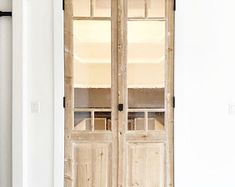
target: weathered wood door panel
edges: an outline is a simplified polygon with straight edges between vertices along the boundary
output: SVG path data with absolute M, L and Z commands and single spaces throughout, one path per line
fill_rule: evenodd
M 113 185 L 111 185 L 112 179 L 112 175 L 111 177 L 112 170 L 111 166 L 112 162 L 111 155 L 112 155 L 111 148 L 111 144 L 109 143 L 74 143 L 73 146 L 73 155 L 74 165 L 73 167 L 74 179 L 76 179 L 75 184 L 75 186 L 81 187 L 86 186 L 92 187 L 93 186 L 99 186 L 108 187 Z
M 127 163 L 128 167 L 128 186 L 133 186 L 160 187 L 164 187 L 165 185 L 165 174 L 164 176 L 165 170 L 165 145 L 162 143 L 129 143 L 128 146 L 128 159 Z
M 65 24 L 64 28 L 65 34 L 65 187 L 173 187 L 173 95 L 173 66 L 174 22 L 173 0 L 65 0 Z

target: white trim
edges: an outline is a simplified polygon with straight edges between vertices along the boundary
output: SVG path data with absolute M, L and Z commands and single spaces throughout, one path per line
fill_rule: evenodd
M 12 187 L 23 187 L 27 186 L 27 170 L 27 148 L 26 144 L 27 126 L 27 90 L 28 92 L 27 83 L 27 61 L 25 53 L 26 45 L 25 37 L 27 33 L 25 27 L 25 12 L 24 0 L 13 1 L 13 20 L 12 18 L 13 29 L 12 34 L 13 32 L 13 45 L 12 80 L 12 142 Z
M 54 187 L 64 187 L 64 111 L 63 107 L 64 85 L 64 39 L 63 19 L 62 0 L 53 0 L 53 47 L 54 52 L 53 56 L 54 66 L 53 64 L 54 70 L 53 80 L 54 90 L 54 117 L 53 115 L 54 121 L 54 161 L 53 165 L 54 177 Z

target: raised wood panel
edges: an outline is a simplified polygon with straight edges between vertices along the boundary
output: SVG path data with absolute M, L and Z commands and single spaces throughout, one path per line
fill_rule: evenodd
M 128 146 L 128 173 L 127 182 L 129 187 L 164 187 L 165 185 L 165 147 L 163 143 L 129 143 Z
M 112 165 L 111 158 L 112 160 L 111 148 L 111 144 L 109 143 L 74 143 L 73 148 L 73 176 L 74 182 L 73 187 L 111 187 L 112 185 Z

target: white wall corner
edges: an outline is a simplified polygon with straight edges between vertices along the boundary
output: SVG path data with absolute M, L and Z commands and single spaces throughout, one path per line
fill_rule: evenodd
M 12 140 L 12 187 L 26 187 L 27 183 L 26 174 L 27 164 L 26 160 L 27 160 L 26 136 L 27 124 L 27 61 L 25 53 L 26 46 L 25 38 L 26 32 L 25 25 L 26 11 L 25 0 L 18 0 L 13 2 L 12 6 L 13 12 L 12 22 L 13 28 L 13 32 L 12 36 L 13 46 L 12 78 Z
M 54 78 L 53 82 L 54 86 L 54 118 L 53 116 L 54 122 L 54 162 L 53 166 L 54 176 L 54 187 L 64 187 L 64 111 L 63 107 L 64 87 L 64 15 L 63 11 L 62 0 L 53 0 L 53 39 L 54 39 L 53 43 L 53 47 L 54 53 L 53 57 L 54 65 L 53 63 L 54 71 Z

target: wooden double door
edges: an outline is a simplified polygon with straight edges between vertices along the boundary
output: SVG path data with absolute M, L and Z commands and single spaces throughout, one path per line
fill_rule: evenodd
M 173 187 L 173 102 L 173 61 L 174 19 L 173 0 L 65 0 L 65 93 L 65 156 L 64 160 L 65 172 L 64 183 L 66 187 Z

